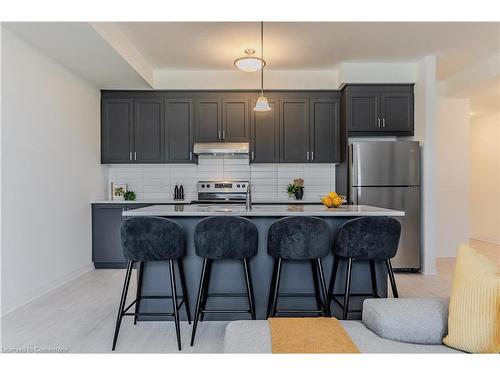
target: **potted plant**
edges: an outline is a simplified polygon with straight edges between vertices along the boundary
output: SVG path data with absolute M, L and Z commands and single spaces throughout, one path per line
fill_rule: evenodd
M 299 178 L 300 179 L 294 179 L 293 183 L 288 184 L 287 187 L 287 191 L 290 196 L 294 196 L 296 200 L 302 200 L 304 193 L 304 180 Z

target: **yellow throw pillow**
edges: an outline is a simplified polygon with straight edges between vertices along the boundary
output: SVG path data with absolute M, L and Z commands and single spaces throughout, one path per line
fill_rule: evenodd
M 472 353 L 500 353 L 500 275 L 495 264 L 486 257 L 478 253 L 467 245 L 462 244 L 459 249 L 456 264 L 452 291 L 450 301 L 448 323 L 448 334 L 443 340 L 444 344 L 453 348 Z

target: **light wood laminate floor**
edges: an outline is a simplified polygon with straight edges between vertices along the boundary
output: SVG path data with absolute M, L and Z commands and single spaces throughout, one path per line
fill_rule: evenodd
M 73 353 L 95 353 L 110 352 L 112 337 L 120 294 L 124 276 L 124 270 L 94 270 L 39 298 L 2 318 L 2 348 L 50 348 L 63 349 Z M 117 346 L 117 352 L 178 353 L 173 322 L 141 322 L 134 326 L 131 318 L 124 318 Z M 446 297 L 450 295 L 455 259 L 451 258 L 438 258 L 437 263 L 437 275 L 396 274 L 398 289 L 401 297 Z M 189 345 L 190 326 L 185 323 L 181 324 L 183 353 L 201 352 L 208 353 L 222 352 L 224 329 L 228 322 L 204 322 L 198 327 L 196 344 L 192 349 Z M 471 245 L 500 264 L 500 246 L 471 239 Z M 134 296 L 132 287 L 129 296 Z

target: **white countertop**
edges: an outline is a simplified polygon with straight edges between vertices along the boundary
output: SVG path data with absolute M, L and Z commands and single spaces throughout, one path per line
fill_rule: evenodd
M 360 205 L 344 205 L 338 208 L 328 208 L 321 204 L 315 205 L 303 205 L 299 204 L 287 205 L 283 204 L 279 205 L 254 205 L 250 210 L 246 210 L 245 205 L 231 205 L 193 204 L 191 205 L 157 205 L 125 211 L 121 214 L 124 216 L 164 216 L 171 217 L 175 216 L 194 217 L 192 216 L 200 217 L 222 215 L 252 216 L 256 217 L 297 216 L 350 217 L 373 216 L 404 216 L 404 212 L 386 209 L 372 206 Z
M 152 204 L 156 205 L 167 204 L 190 204 L 190 200 L 181 200 L 177 201 L 171 200 L 163 200 L 159 199 L 161 200 L 136 200 L 132 201 L 118 200 L 99 200 L 91 201 L 91 204 Z
M 159 204 L 189 204 L 192 202 L 189 200 L 181 200 L 175 201 L 171 199 L 169 200 L 163 200 L 137 200 L 133 201 L 115 200 L 97 200 L 91 201 L 91 204 Z M 252 204 L 320 204 L 320 198 L 316 199 L 304 199 L 299 201 L 291 199 L 264 199 L 262 200 L 258 199 L 252 200 Z

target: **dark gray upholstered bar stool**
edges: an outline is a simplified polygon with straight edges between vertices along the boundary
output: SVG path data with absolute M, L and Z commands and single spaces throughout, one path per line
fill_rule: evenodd
M 203 263 L 191 340 L 191 345 L 193 347 L 198 321 L 203 319 L 205 313 L 249 313 L 252 319 L 256 320 L 255 306 L 249 261 L 258 251 L 258 230 L 254 223 L 246 218 L 234 216 L 215 216 L 203 219 L 196 226 L 194 236 L 196 254 L 203 259 Z M 241 260 L 243 267 L 247 292 L 246 294 L 236 293 L 209 293 L 209 286 L 212 264 L 214 260 Z M 205 309 L 208 297 L 241 297 L 246 296 L 248 300 L 249 310 L 213 310 Z
M 401 229 L 401 225 L 399 221 L 393 218 L 385 217 L 360 217 L 346 222 L 339 227 L 333 245 L 334 260 L 328 293 L 329 305 L 332 299 L 343 308 L 343 313 L 342 320 L 347 319 L 349 312 L 361 312 L 348 309 L 350 296 L 370 296 L 378 298 L 375 262 L 380 261 L 385 261 L 388 271 L 394 298 L 398 298 L 398 294 L 392 267 L 390 260 L 396 255 L 400 237 Z M 370 262 L 370 268 L 372 288 L 372 294 L 351 294 L 350 289 L 353 260 L 366 260 Z M 333 294 L 339 262 L 342 258 L 347 260 L 347 271 L 345 289 L 344 294 Z M 343 305 L 336 297 L 343 296 L 344 300 Z
M 269 227 L 267 251 L 269 255 L 275 258 L 272 278 L 270 287 L 267 316 L 274 316 L 279 313 L 290 314 L 316 313 L 326 316 L 330 316 L 330 311 L 327 303 L 326 286 L 323 269 L 322 259 L 330 253 L 330 229 L 326 221 L 319 218 L 318 217 L 288 217 L 277 220 Z M 283 261 L 310 261 L 316 298 L 317 310 L 294 310 L 278 309 L 278 297 L 301 297 L 305 295 L 295 293 L 279 294 L 279 287 Z M 320 294 L 320 286 L 322 291 Z
M 112 350 L 114 350 L 123 316 L 134 316 L 134 324 L 136 324 L 138 316 L 174 316 L 178 348 L 181 351 L 179 308 L 184 304 L 189 324 L 191 323 L 191 319 L 186 285 L 182 261 L 186 251 L 186 244 L 185 233 L 182 227 L 174 221 L 165 218 L 153 217 L 138 217 L 125 220 L 121 227 L 121 240 L 123 253 L 128 262 L 125 280 L 120 303 L 114 336 Z M 171 296 L 142 296 L 142 284 L 144 263 L 150 261 L 169 261 Z M 140 302 L 144 299 L 172 299 L 173 313 L 139 313 Z M 137 291 L 136 298 L 129 306 L 125 307 L 132 269 L 137 263 Z M 176 259 L 182 291 L 182 296 L 177 296 L 177 290 L 174 263 Z M 134 304 L 135 308 L 135 313 L 126 313 Z

